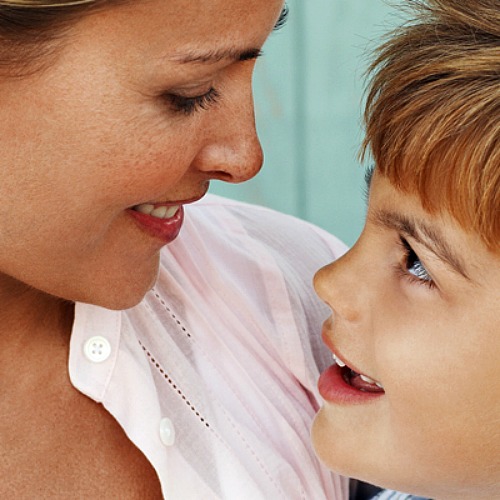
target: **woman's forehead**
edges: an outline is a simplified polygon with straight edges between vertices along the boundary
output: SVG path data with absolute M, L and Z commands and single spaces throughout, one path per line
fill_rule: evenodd
M 203 2 L 193 2 L 189 0 L 141 0 L 137 2 L 127 2 L 114 8 L 104 10 L 82 19 L 74 28 L 76 47 L 88 42 L 108 47 L 109 51 L 122 52 L 136 52 L 146 59 L 153 61 L 158 58 L 160 64 L 162 58 L 203 62 L 203 59 L 211 60 L 230 56 L 236 59 L 244 58 L 245 54 L 254 53 L 260 49 L 275 26 L 283 23 L 283 2 L 279 0 L 203 0 Z

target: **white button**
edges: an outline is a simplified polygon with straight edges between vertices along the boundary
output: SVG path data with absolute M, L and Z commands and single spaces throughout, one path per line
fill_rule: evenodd
M 108 340 L 101 336 L 94 336 L 87 340 L 84 346 L 84 353 L 87 358 L 88 359 L 93 362 L 98 363 L 105 361 L 110 356 L 111 352 L 111 346 Z
M 175 430 L 172 421 L 168 418 L 163 418 L 160 423 L 160 438 L 162 442 L 165 446 L 172 446 L 175 441 Z

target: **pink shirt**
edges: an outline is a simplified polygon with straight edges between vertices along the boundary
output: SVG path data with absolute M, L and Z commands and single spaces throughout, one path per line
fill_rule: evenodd
M 85 304 L 77 304 L 70 351 L 69 370 L 73 385 L 84 394 L 103 404 L 156 469 L 166 499 L 307 499 L 348 499 L 347 480 L 330 473 L 318 462 L 311 448 L 309 431 L 319 400 L 316 385 L 320 367 L 330 365 L 330 357 L 320 340 L 321 324 L 329 312 L 312 291 L 312 278 L 316 270 L 345 251 L 345 246 L 333 237 L 306 222 L 260 207 L 251 206 L 209 195 L 186 209 L 185 224 L 178 239 L 163 250 L 159 276 L 155 287 L 138 306 L 125 311 L 112 311 Z

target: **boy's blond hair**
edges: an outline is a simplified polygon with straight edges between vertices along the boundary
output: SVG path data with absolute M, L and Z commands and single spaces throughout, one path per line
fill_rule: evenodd
M 373 75 L 368 91 L 365 113 L 366 133 L 362 155 L 371 150 L 379 172 L 386 176 L 400 190 L 419 195 L 425 209 L 432 213 L 448 211 L 465 230 L 474 230 L 494 253 L 500 250 L 500 0 L 407 0 L 415 14 L 415 19 L 396 31 L 378 51 L 378 56 L 371 68 Z

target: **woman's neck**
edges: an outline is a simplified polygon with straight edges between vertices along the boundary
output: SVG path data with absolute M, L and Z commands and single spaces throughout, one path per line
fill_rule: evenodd
M 19 360 L 29 361 L 38 357 L 39 353 L 52 351 L 52 349 L 68 349 L 74 313 L 74 304 L 60 299 L 35 289 L 8 276 L 0 275 L 0 372 L 4 377 L 10 365 L 16 365 L 19 370 Z

